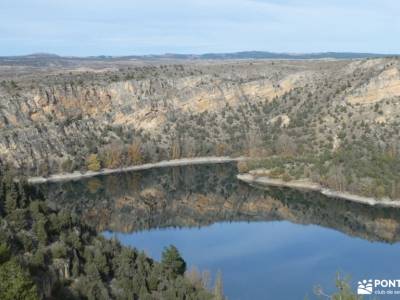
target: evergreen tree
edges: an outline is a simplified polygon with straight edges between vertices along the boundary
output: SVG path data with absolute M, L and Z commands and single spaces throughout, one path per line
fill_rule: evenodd
M 5 212 L 8 214 L 14 211 L 18 208 L 18 192 L 14 183 L 12 182 L 10 182 L 8 186 L 6 186 L 5 205 Z
M 6 243 L 1 243 L 0 246 L 0 264 L 1 264 L 9 260 L 11 255 L 9 248 Z
M 110 270 L 109 269 L 107 258 L 103 252 L 99 249 L 96 249 L 94 253 L 93 261 L 97 268 L 100 274 L 104 275 L 102 276 L 107 276 Z
M 5 205 L 4 201 L 4 197 L 2 197 L 1 193 L 1 189 L 0 192 L 0 217 L 3 217 L 4 215 L 4 203 Z
M 12 300 L 19 299 L 34 300 L 39 299 L 36 287 L 33 282 L 30 278 L 18 263 L 14 260 L 10 260 L 0 265 L 0 299 L 5 300 Z
M 47 244 L 48 239 L 48 235 L 46 227 L 47 227 L 47 221 L 44 216 L 43 216 L 39 218 L 35 224 L 35 232 L 40 244 L 44 246 L 45 245 Z
M 73 299 L 77 298 L 90 299 L 160 299 L 211 299 L 211 293 L 198 287 L 194 287 L 185 277 L 181 276 L 185 271 L 186 265 L 176 248 L 172 246 L 166 249 L 163 255 L 164 264 L 156 263 L 142 252 L 138 253 L 135 249 L 123 247 L 113 239 L 109 241 L 96 235 L 94 231 L 68 212 L 60 212 L 51 208 L 43 201 L 24 201 L 33 198 L 23 196 L 25 192 L 32 192 L 26 188 L 25 183 L 18 184 L 11 180 L 4 186 L 7 193 L 7 210 L 11 212 L 1 223 L 0 234 L 0 300 L 17 299 L 39 299 L 38 295 L 46 294 L 51 291 L 49 298 L 60 299 Z M 48 279 L 54 276 L 54 271 L 71 272 L 71 280 L 59 281 L 52 281 Z M 4 195 L 0 190 L 0 199 L 5 199 Z M 163 297 L 164 293 L 172 297 Z M 33 277 L 38 286 L 32 281 Z M 47 247 L 50 241 L 52 246 Z M 25 268 L 29 268 L 29 274 Z
M 25 189 L 26 183 L 21 180 L 18 183 L 18 192 L 19 201 L 18 201 L 20 209 L 21 208 L 26 208 L 28 205 L 28 198 Z
M 6 188 L 4 178 L 2 178 L 0 177 L 1 178 L 0 183 L 0 216 L 4 216 L 5 210 L 4 212 L 5 206 L 5 198 Z
M 183 275 L 186 270 L 186 263 L 175 246 L 172 245 L 166 248 L 165 248 L 162 254 L 162 262 L 161 260 L 162 265 L 171 271 L 176 275 Z

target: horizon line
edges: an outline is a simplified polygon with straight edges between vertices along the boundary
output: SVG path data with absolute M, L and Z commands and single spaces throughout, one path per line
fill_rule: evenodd
M 0 58 L 17 57 L 38 57 L 71 58 L 94 58 L 98 57 L 109 58 L 137 57 L 151 57 L 180 56 L 187 56 L 200 57 L 210 55 L 217 55 L 221 56 L 225 55 L 248 54 L 252 53 L 257 54 L 284 55 L 296 57 L 297 56 L 302 56 L 309 55 L 307 56 L 328 55 L 330 54 L 341 55 L 345 54 L 350 55 L 375 55 L 383 57 L 400 56 L 400 53 L 391 53 L 369 52 L 345 51 L 330 51 L 308 52 L 277 52 L 265 50 L 242 50 L 244 51 L 221 52 L 206 52 L 195 54 L 197 53 L 183 52 L 167 52 L 160 54 L 151 53 L 145 54 L 136 54 L 114 55 L 103 54 L 93 55 L 63 55 L 55 53 L 49 52 L 36 52 L 24 54 L 14 55 L 0 55 Z

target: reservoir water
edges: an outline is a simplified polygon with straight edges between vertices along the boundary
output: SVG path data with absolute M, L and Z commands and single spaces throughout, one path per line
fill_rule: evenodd
M 173 244 L 179 249 L 189 268 L 194 266 L 201 271 L 210 271 L 211 281 L 219 270 L 222 274 L 225 294 L 230 299 L 305 299 L 315 299 L 314 288 L 319 284 L 327 294 L 334 292 L 335 274 L 350 275 L 350 284 L 355 289 L 357 281 L 371 278 L 396 279 L 400 276 L 396 265 L 400 258 L 400 210 L 375 208 L 347 202 L 339 199 L 327 198 L 315 193 L 273 188 L 266 190 L 257 189 L 236 181 L 237 170 L 234 164 L 193 166 L 156 169 L 99 177 L 64 183 L 49 183 L 38 186 L 46 196 L 50 205 L 59 208 L 71 209 L 108 238 L 116 237 L 123 244 L 138 248 L 158 260 L 164 247 Z

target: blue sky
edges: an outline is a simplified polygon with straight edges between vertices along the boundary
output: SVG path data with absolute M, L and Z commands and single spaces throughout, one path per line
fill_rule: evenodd
M 132 0 L 0 0 L 0 55 L 16 55 L 41 52 L 83 56 L 104 54 L 109 55 L 180 53 L 229 52 L 248 50 L 261 50 L 279 52 L 309 52 L 342 51 L 393 53 L 400 53 L 400 1 L 396 0 L 220 0 L 149 0 L 142 1 Z

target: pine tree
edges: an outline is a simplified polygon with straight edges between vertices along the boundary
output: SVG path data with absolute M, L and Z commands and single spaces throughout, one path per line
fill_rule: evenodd
M 18 208 L 18 193 L 15 185 L 12 181 L 8 186 L 6 186 L 5 205 L 5 212 L 8 214 L 12 213 L 14 211 Z
M 45 245 L 46 245 L 48 240 L 48 236 L 46 228 L 47 224 L 47 221 L 44 216 L 42 216 L 36 221 L 35 226 L 35 232 L 40 244 Z
M 9 260 L 11 255 L 10 250 L 7 244 L 3 243 L 1 243 L 0 246 L 0 264 L 1 264 Z
M 21 208 L 26 208 L 28 205 L 28 199 L 27 195 L 25 191 L 25 187 L 26 183 L 22 181 L 19 181 L 18 184 L 18 191 L 19 201 L 18 201 L 20 209 Z
M 165 248 L 162 254 L 162 259 L 161 264 L 162 262 L 163 266 L 172 271 L 174 274 L 179 275 L 183 275 L 186 270 L 186 263 L 175 246 L 171 245 L 170 247 Z
M 15 260 L 10 260 L 0 265 L 0 299 L 4 300 L 25 299 L 30 300 L 34 300 L 39 299 L 36 287 L 31 279 L 22 268 Z M 9 275 L 12 274 L 12 276 Z
M 4 196 L 2 183 L 0 183 L 0 217 L 4 216 L 5 197 Z
M 0 214 L 1 216 L 4 212 L 5 199 L 6 191 L 6 186 L 5 179 L 2 177 L 0 177 Z

